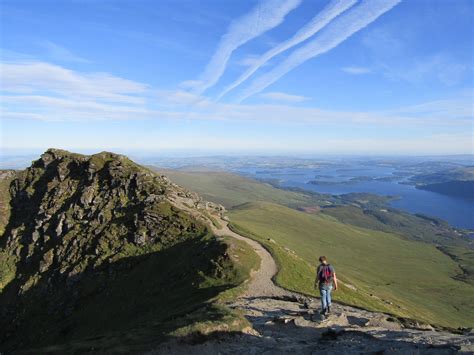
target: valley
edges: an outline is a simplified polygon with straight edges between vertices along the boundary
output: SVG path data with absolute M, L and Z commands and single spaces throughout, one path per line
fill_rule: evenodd
M 289 289 L 311 295 L 317 294 L 312 287 L 313 275 L 319 254 L 330 254 L 335 265 L 340 264 L 342 281 L 346 273 L 347 283 L 355 287 L 359 292 L 343 287 L 337 297 L 340 301 L 370 309 L 385 311 L 407 317 L 419 318 L 425 321 L 455 327 L 471 325 L 474 318 L 470 304 L 473 291 L 472 286 L 473 274 L 464 277 L 464 282 L 458 280 L 466 266 L 461 266 L 455 259 L 436 249 L 437 245 L 451 246 L 466 265 L 474 265 L 471 240 L 445 223 L 381 206 L 382 201 L 355 194 L 333 199 L 329 196 L 277 189 L 270 185 L 227 173 L 165 170 L 164 174 L 180 184 L 196 191 L 207 199 L 222 203 L 228 208 L 232 227 L 237 231 L 261 242 L 272 252 L 281 269 L 275 280 L 279 285 Z M 319 213 L 299 211 L 301 207 L 315 205 L 322 206 Z M 453 298 L 445 297 L 444 288 L 446 284 L 451 285 Z
M 323 157 L 319 158 L 275 157 L 256 156 L 258 157 L 225 157 L 158 159 L 149 158 L 145 161 L 150 165 L 173 168 L 174 170 L 220 172 L 227 172 L 270 184 L 277 188 L 321 195 L 339 196 L 354 193 L 368 193 L 387 198 L 388 206 L 413 214 L 418 214 L 446 221 L 456 228 L 474 230 L 474 203 L 471 197 L 472 191 L 472 160 L 469 156 L 451 157 L 417 157 L 384 158 L 366 157 Z M 431 187 L 427 184 L 440 182 L 450 186 Z

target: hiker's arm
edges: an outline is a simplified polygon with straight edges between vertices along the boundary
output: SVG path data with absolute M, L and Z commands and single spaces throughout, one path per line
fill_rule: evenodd
M 336 273 L 334 273 L 333 281 L 334 285 L 334 290 L 337 290 L 338 286 L 338 282 L 337 280 Z
M 317 289 L 318 289 L 319 277 L 319 273 L 320 269 L 319 266 L 316 270 L 316 275 L 314 283 L 314 288 Z

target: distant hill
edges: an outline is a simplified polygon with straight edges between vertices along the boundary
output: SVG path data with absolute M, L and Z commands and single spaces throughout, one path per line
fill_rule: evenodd
M 231 260 L 228 254 L 253 255 L 244 245 L 231 252 L 227 243 L 214 237 L 203 222 L 196 217 L 199 212 L 195 206 L 202 203 L 200 197 L 122 156 L 105 152 L 90 156 L 80 155 L 50 148 L 25 171 L 0 173 L 0 207 L 2 211 L 0 249 L 0 352 L 29 351 L 33 353 L 60 352 L 86 352 L 91 349 L 118 352 L 143 350 L 180 328 L 189 328 L 193 323 L 218 321 L 225 317 L 235 321 L 224 308 L 214 306 L 213 300 L 225 290 L 235 287 L 247 278 L 249 270 Z M 178 208 L 173 202 L 178 196 L 187 200 L 193 213 Z
M 470 181 L 450 181 L 438 183 L 422 185 L 417 186 L 417 188 L 421 189 L 435 192 L 447 195 L 473 199 L 474 197 L 474 180 Z
M 470 198 L 474 198 L 474 167 L 466 167 L 456 168 L 428 174 L 420 174 L 414 176 L 409 180 L 415 184 L 417 188 L 452 196 Z
M 410 178 L 410 181 L 419 184 L 423 184 L 423 185 L 439 183 L 454 181 L 474 181 L 474 169 L 473 165 L 468 167 L 461 167 L 450 169 L 428 174 L 419 174 L 414 176 Z

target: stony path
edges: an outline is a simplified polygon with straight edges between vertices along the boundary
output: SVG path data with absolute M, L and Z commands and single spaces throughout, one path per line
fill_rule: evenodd
M 291 295 L 291 293 L 275 285 L 272 280 L 273 277 L 278 271 L 276 263 L 271 255 L 260 243 L 240 235 L 232 231 L 228 226 L 227 222 L 221 221 L 222 228 L 220 229 L 213 227 L 213 232 L 218 236 L 228 236 L 245 242 L 251 246 L 261 259 L 260 269 L 253 272 L 252 277 L 247 287 L 246 292 L 241 296 L 247 298 L 252 298 L 266 296 L 275 297 L 280 296 Z
M 259 243 L 229 230 L 226 222 L 222 220 L 218 222 L 224 227 L 218 229 L 213 225 L 213 232 L 219 236 L 228 236 L 247 242 L 261 258 L 260 270 L 254 271 L 246 292 L 227 306 L 242 312 L 254 328 L 246 333 L 232 334 L 222 333 L 202 343 L 196 344 L 177 340 L 162 345 L 152 354 L 303 354 L 351 354 L 358 353 L 403 354 L 441 354 L 474 353 L 474 331 L 464 334 L 436 331 L 430 327 L 406 328 L 387 314 L 371 312 L 348 306 L 333 304 L 331 315 L 324 317 L 318 313 L 320 301 L 287 291 L 275 285 L 271 280 L 277 271 L 276 263 L 269 252 Z

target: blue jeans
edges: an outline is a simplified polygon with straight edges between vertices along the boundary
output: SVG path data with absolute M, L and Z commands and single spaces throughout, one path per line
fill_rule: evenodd
M 320 287 L 320 291 L 321 299 L 322 310 L 324 310 L 331 305 L 331 294 L 333 286 L 331 285 L 324 285 Z

